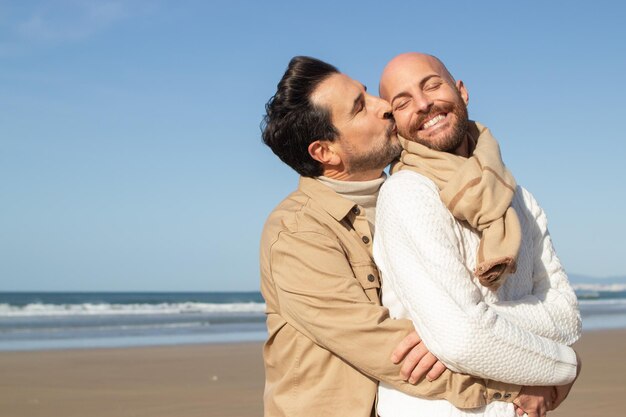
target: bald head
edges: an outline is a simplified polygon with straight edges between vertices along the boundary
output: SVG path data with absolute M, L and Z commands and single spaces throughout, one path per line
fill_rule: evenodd
M 404 53 L 393 58 L 384 69 L 380 83 L 380 96 L 390 103 L 398 131 L 403 137 L 440 151 L 455 152 L 465 138 L 468 117 L 466 105 L 469 98 L 467 91 L 462 81 L 456 81 L 441 61 L 433 56 L 421 53 Z
M 446 67 L 437 57 L 423 53 L 413 52 L 399 54 L 391 60 L 385 67 L 381 76 L 379 91 L 381 97 L 388 101 L 391 101 L 394 86 L 398 80 L 414 79 L 416 75 L 426 72 L 434 72 L 451 84 L 456 82 Z

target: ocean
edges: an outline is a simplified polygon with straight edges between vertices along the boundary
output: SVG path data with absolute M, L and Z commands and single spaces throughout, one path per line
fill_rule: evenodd
M 0 292 L 0 351 L 10 351 L 79 348 L 94 348 L 262 341 L 266 336 L 264 310 L 264 302 L 259 292 L 37 292 Z M 579 299 L 584 330 L 626 328 L 626 285 L 574 284 Z
M 0 292 L 0 351 L 75 348 L 94 348 L 234 342 L 263 340 L 266 336 L 264 310 L 265 304 L 259 292 L 77 292 Z

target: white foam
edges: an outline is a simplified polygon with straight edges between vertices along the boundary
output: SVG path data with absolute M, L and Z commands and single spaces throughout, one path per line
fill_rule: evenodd
M 594 306 L 626 306 L 626 299 L 620 298 L 614 299 L 579 299 L 578 301 L 579 305 Z
M 616 292 L 622 292 L 626 291 L 626 284 L 598 284 L 585 283 L 581 284 L 576 284 L 572 285 L 574 290 L 591 291 Z
M 6 304 L 0 304 L 0 317 L 58 316 L 83 315 L 121 315 L 182 314 L 205 313 L 263 313 L 265 309 L 265 303 L 227 303 L 223 304 L 186 302 L 182 303 L 140 304 L 120 304 L 98 303 L 66 304 L 52 304 L 34 303 L 23 306 L 17 306 Z

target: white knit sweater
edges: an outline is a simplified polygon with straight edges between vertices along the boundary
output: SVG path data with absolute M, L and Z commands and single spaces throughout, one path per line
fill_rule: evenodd
M 519 186 L 511 205 L 516 209 L 522 229 L 522 243 L 517 262 L 517 269 L 495 293 L 480 285 L 473 275 L 480 236 L 465 224 L 456 220 L 440 200 L 438 189 L 432 181 L 412 171 L 401 171 L 385 182 L 379 195 L 376 220 L 377 232 L 374 244 L 374 256 L 383 276 L 383 302 L 394 318 L 410 318 L 429 350 L 452 370 L 490 379 L 524 385 L 561 385 L 573 380 L 576 370 L 576 355 L 569 346 L 580 336 L 581 324 L 576 298 L 551 242 L 544 213 L 530 193 Z M 381 383 L 379 390 L 379 414 L 383 417 L 440 415 L 459 416 L 468 415 L 446 402 L 425 400 L 407 396 Z M 511 404 L 493 403 L 480 411 L 484 415 L 515 415 Z

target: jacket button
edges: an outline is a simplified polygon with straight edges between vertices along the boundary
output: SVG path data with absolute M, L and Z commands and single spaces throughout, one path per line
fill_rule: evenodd
M 367 244 L 371 241 L 370 240 L 368 236 L 364 236 L 363 235 L 362 240 L 365 244 Z
M 511 397 L 511 394 L 510 393 L 506 393 L 504 396 L 505 399 L 507 399 Z
M 375 276 L 373 274 L 369 274 L 367 277 L 368 281 L 370 282 L 374 282 L 375 280 Z
M 356 207 L 353 207 L 352 211 L 355 215 L 359 215 L 360 214 L 360 210 L 358 206 L 354 206 Z
M 502 396 L 500 393 L 496 392 L 497 393 L 494 393 L 493 397 L 495 400 L 499 400 Z

